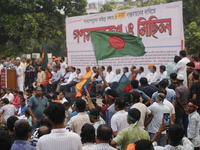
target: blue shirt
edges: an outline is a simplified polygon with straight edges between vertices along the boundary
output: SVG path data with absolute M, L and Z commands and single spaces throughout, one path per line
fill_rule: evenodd
M 112 116 L 118 111 L 115 110 L 114 103 L 112 105 L 107 108 L 106 113 L 106 124 L 110 126 L 111 126 L 111 120 Z
M 11 150 L 36 150 L 36 148 L 30 145 L 29 145 L 27 141 L 23 141 L 15 140 L 13 144 L 12 145 Z
M 65 82 L 66 80 L 67 82 L 67 78 L 68 80 L 72 72 L 69 72 L 63 77 Z
M 79 113 L 77 111 L 73 111 L 70 115 L 70 119 L 71 118 L 77 115 Z M 85 113 L 88 113 L 88 111 L 85 111 Z
M 59 71 L 55 72 L 54 71 L 52 78 L 51 77 L 50 81 L 55 81 L 55 82 L 59 81 L 62 76 L 61 72 Z
M 28 105 L 24 105 L 26 106 L 21 107 L 23 106 L 20 107 L 21 110 L 19 115 L 22 116 L 24 112 L 28 109 Z
M 138 92 L 141 94 L 143 100 L 146 100 L 150 97 L 146 95 L 143 91 L 136 89 L 132 89 L 131 92 L 135 92 L 133 91 Z
M 175 100 L 174 96 L 171 92 L 167 91 L 165 92 L 167 92 L 166 95 L 166 99 L 170 102 L 174 102 Z M 158 95 L 158 92 L 155 92 L 152 96 L 152 102 L 153 104 L 156 100 L 156 96 Z

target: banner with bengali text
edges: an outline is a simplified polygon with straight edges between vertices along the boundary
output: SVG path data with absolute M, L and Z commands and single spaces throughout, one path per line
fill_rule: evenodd
M 131 67 L 133 64 L 137 67 L 142 66 L 146 68 L 148 63 L 152 63 L 156 65 L 156 66 L 165 65 L 169 62 L 173 62 L 174 56 L 179 54 L 179 51 L 184 48 L 183 16 L 182 15 L 182 1 L 170 3 L 157 5 L 145 7 L 130 9 L 113 12 L 101 13 L 81 16 L 66 18 L 67 51 L 68 61 L 68 65 L 78 67 L 84 69 L 83 72 L 85 72 L 85 65 L 94 66 L 97 64 L 96 62 L 90 35 L 90 31 L 106 31 L 123 32 L 135 35 L 141 37 L 144 44 L 146 53 L 144 56 L 140 57 L 124 56 L 125 57 L 112 58 L 100 61 L 99 60 L 99 65 L 103 65 L 106 66 L 110 65 L 116 68 Z

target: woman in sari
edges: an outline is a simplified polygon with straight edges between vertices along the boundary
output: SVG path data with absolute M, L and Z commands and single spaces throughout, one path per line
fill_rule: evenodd
M 26 67 L 25 74 L 25 87 L 30 86 L 28 85 L 32 85 L 32 83 L 33 83 L 36 76 L 36 71 L 33 65 L 33 61 L 31 60 L 27 60 L 28 66 Z

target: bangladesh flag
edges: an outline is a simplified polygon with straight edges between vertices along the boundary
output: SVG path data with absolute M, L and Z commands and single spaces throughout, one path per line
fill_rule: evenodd
M 119 32 L 98 31 L 97 31 L 93 31 L 90 33 L 92 42 L 94 47 L 95 54 L 97 61 L 115 57 L 130 56 L 135 56 L 135 57 L 139 56 L 143 56 L 146 52 L 145 53 L 145 48 L 140 37 L 137 37 L 130 34 Z
M 124 74 L 123 74 L 119 81 L 119 82 L 116 88 L 115 89 L 120 95 L 121 96 L 125 96 L 123 95 L 127 92 L 126 91 L 127 86 L 129 86 L 131 82 L 129 79 L 130 78 L 126 78 L 128 77 Z

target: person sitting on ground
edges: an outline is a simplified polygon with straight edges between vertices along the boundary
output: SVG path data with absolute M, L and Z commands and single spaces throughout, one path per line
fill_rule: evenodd
M 88 150 L 93 148 L 97 145 L 93 144 L 96 142 L 95 137 L 95 130 L 93 126 L 93 125 L 87 123 L 85 124 L 84 124 L 81 130 L 81 133 L 80 137 L 81 135 L 81 140 L 83 145 L 82 150 Z
M 14 98 L 11 102 L 10 100 L 10 104 L 13 104 L 17 110 L 18 108 L 19 110 L 20 104 L 20 97 L 18 95 L 18 91 L 16 90 L 13 91 Z
M 10 101 L 9 102 L 13 101 L 14 97 L 14 95 L 12 93 L 12 89 L 8 88 L 6 89 L 6 93 L 2 98 L 2 99 L 6 98 Z
M 139 126 L 138 127 L 138 122 L 140 118 L 141 114 L 139 110 L 135 108 L 128 110 L 127 122 L 129 123 L 129 127 L 128 127 L 124 129 L 112 140 L 111 145 L 115 147 L 116 145 L 121 146 L 121 150 L 126 150 L 127 146 L 133 142 L 135 142 L 139 140 L 144 139 L 150 140 L 150 138 L 148 132 L 144 130 L 144 129 Z
M 17 121 L 16 121 L 14 125 L 14 131 L 17 138 L 17 140 L 15 140 L 15 141 L 12 145 L 11 150 L 20 150 L 24 149 L 29 150 L 36 150 L 36 148 L 28 144 L 27 140 L 28 140 L 30 129 L 31 129 L 27 121 L 22 119 Z
M 90 150 L 118 150 L 114 148 L 109 145 L 110 140 L 112 137 L 112 128 L 110 126 L 106 125 L 100 125 L 97 130 L 97 136 L 96 141 L 97 145 L 93 148 Z
M 24 115 L 25 112 L 28 108 L 28 104 L 27 106 L 25 98 L 21 98 L 20 101 L 20 106 L 18 112 L 19 117 L 20 116 Z

